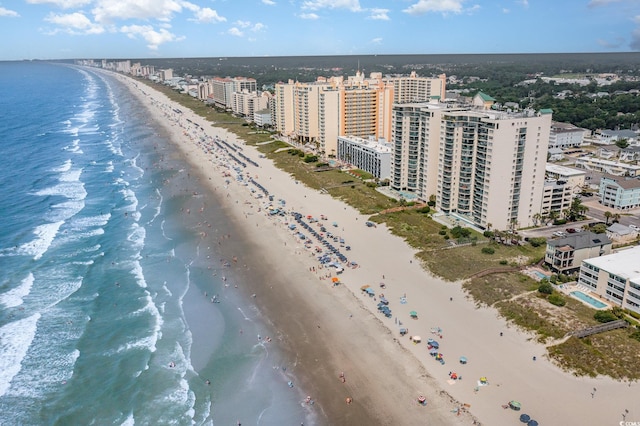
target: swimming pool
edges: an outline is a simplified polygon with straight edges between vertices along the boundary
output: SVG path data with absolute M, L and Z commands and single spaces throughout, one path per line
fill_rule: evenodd
M 606 308 L 608 305 L 580 291 L 573 291 L 569 294 L 576 298 L 592 306 L 597 309 L 599 309 Z
M 550 277 L 547 275 L 537 270 L 533 270 L 534 274 L 540 279 L 538 280 L 542 280 L 544 279 L 549 280 Z

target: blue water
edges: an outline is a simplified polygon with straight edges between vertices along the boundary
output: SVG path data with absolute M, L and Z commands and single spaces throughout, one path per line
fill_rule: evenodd
M 607 308 L 606 304 L 580 291 L 572 291 L 570 294 L 574 297 L 586 303 L 587 303 L 597 309 Z
M 539 271 L 535 270 L 534 269 L 534 274 L 541 280 L 548 280 L 549 278 L 549 276 Z
M 286 386 L 287 381 L 296 379 L 282 368 L 290 363 L 277 349 L 255 338 L 273 333 L 259 311 L 228 284 L 250 278 L 222 262 L 221 246 L 202 239 L 205 223 L 212 238 L 221 238 L 231 227 L 213 199 L 202 199 L 202 189 L 167 143 L 166 137 L 129 93 L 114 80 L 88 69 L 50 63 L 0 63 L 0 183 L 0 368 L 0 424 L 22 425 L 127 424 L 251 424 L 272 425 L 312 423 L 315 415 L 299 402 L 305 397 L 301 389 Z M 185 215 L 185 206 L 194 212 L 206 205 L 208 216 Z M 209 296 L 217 294 L 221 303 L 210 303 Z

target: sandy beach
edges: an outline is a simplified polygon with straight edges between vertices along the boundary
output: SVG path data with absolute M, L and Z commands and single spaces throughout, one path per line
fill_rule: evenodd
M 463 293 L 460 283 L 447 283 L 429 274 L 414 258 L 414 250 L 383 226 L 365 227 L 367 217 L 329 195 L 304 187 L 234 135 L 216 127 L 160 93 L 125 76 L 116 75 L 149 110 L 152 117 L 162 123 L 193 168 L 238 224 L 253 247 L 236 260 L 239 274 L 242 266 L 265 271 L 263 282 L 242 289 L 248 298 L 255 294 L 256 303 L 280 333 L 273 341 L 297 357 L 296 374 L 331 424 L 421 425 L 426 424 L 517 424 L 520 413 L 527 413 L 541 424 L 619 424 L 625 414 L 627 421 L 640 421 L 637 383 L 622 383 L 606 378 L 579 378 L 561 370 L 544 356 L 546 348 L 534 341 L 533 336 L 510 327 L 493 309 L 479 308 Z M 286 199 L 286 209 L 317 218 L 326 214 L 325 226 L 345 240 L 352 250 L 342 252 L 359 267 L 344 269 L 338 287 L 330 284 L 336 270 L 321 267 L 313 252 L 288 227 L 294 217 L 268 214 L 266 198 L 256 199 L 255 185 L 243 185 L 235 180 L 234 162 L 225 150 L 210 142 L 213 137 L 242 148 L 242 153 L 259 166 L 248 163 L 243 172 L 267 189 L 276 199 Z M 445 361 L 443 365 L 428 354 L 426 339 L 437 339 Z M 388 300 L 394 316 L 386 318 L 376 310 L 381 291 Z M 522 412 L 502 408 L 512 399 L 522 403 Z M 370 297 L 359 289 L 368 283 L 377 294 Z M 429 403 L 423 407 L 416 402 L 419 395 L 424 395 Z M 413 343 L 408 336 L 422 336 L 422 343 Z M 399 327 L 409 328 L 406 336 L 400 336 Z M 461 380 L 450 380 L 449 372 L 455 372 Z M 469 360 L 464 366 L 458 361 L 462 355 Z M 479 377 L 487 377 L 487 385 L 480 385 Z M 409 311 L 417 311 L 417 319 L 410 318 Z M 351 404 L 344 403 L 347 397 L 354 399 Z M 344 383 L 338 376 L 344 371 Z

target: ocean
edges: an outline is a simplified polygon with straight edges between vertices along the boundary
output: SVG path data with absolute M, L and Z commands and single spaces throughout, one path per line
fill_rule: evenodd
M 241 234 L 196 177 L 140 103 L 114 79 L 96 71 L 65 65 L 34 62 L 0 63 L 0 183 L 0 385 L 0 425 L 162 425 L 166 424 L 253 425 L 310 425 L 320 421 L 313 407 L 304 403 L 305 393 L 296 383 L 294 362 L 263 336 L 276 335 L 267 318 L 237 286 L 258 278 L 260 271 L 243 271 L 228 260 L 230 244 L 242 255 L 243 243 L 235 238 Z

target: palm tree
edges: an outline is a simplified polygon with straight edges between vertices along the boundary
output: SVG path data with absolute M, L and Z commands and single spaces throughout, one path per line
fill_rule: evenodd
M 604 214 L 604 216 L 606 220 L 605 224 L 608 225 L 609 223 L 609 221 L 613 215 L 611 212 L 607 211 Z
M 622 216 L 618 213 L 614 213 L 616 214 L 613 214 L 612 219 L 613 219 L 613 223 L 619 223 L 619 221 L 621 217 Z
M 538 226 L 538 223 L 541 222 L 543 217 L 541 213 L 537 213 L 532 216 L 532 217 L 535 226 Z

